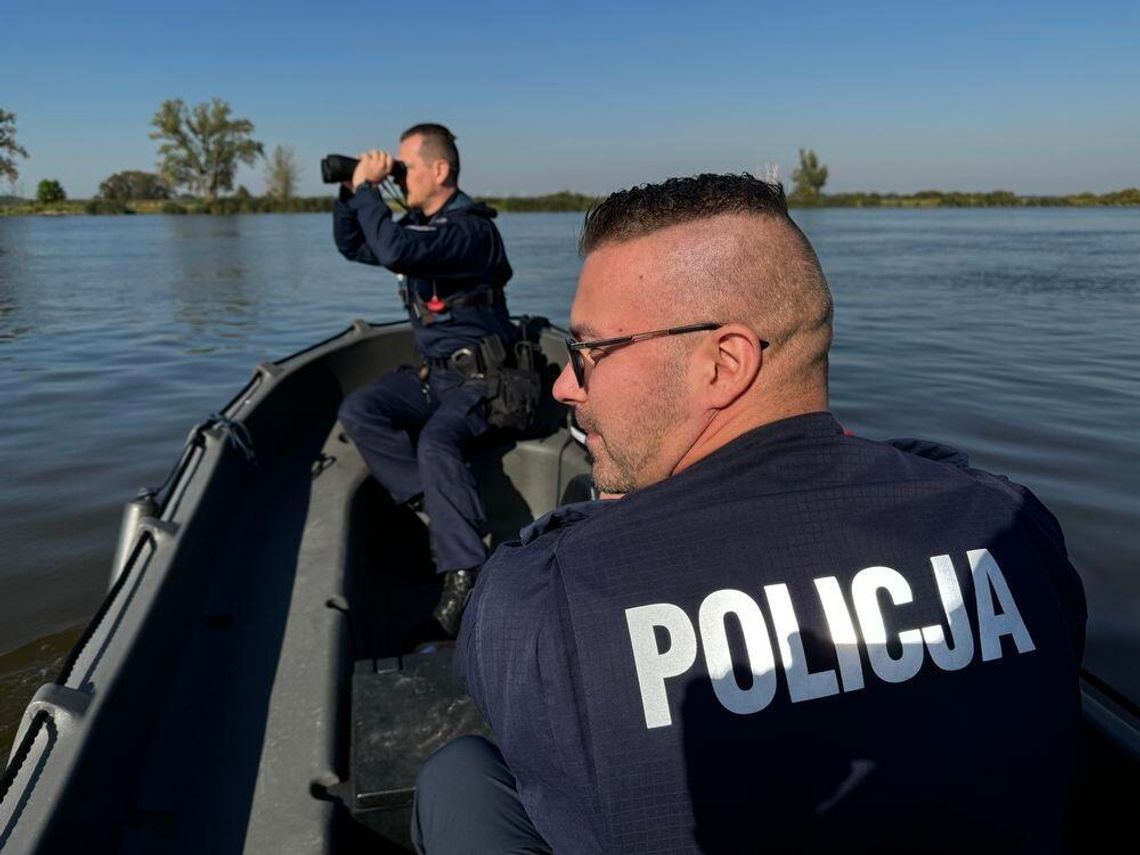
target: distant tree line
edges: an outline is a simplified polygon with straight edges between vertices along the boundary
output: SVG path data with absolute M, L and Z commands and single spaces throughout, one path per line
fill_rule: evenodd
M 793 189 L 787 196 L 791 207 L 846 207 L 850 208 L 889 207 L 923 208 L 928 207 L 1079 207 L 1140 205 L 1140 188 L 1129 188 L 1102 194 L 1085 193 L 1060 196 L 1019 196 L 1008 190 L 972 192 L 925 190 L 910 194 L 863 192 L 823 194 L 822 189 L 828 177 L 828 168 L 821 164 L 815 152 L 810 149 L 799 149 L 800 165 L 793 173 Z
M 35 204 L 9 197 L 0 208 L 1 213 L 33 213 L 43 210 L 96 214 L 156 213 L 179 214 L 226 214 L 276 212 L 328 212 L 334 203 L 331 195 L 305 198 L 295 196 L 300 172 L 292 147 L 277 145 L 267 157 L 264 145 L 253 137 L 255 126 L 250 120 L 235 116 L 228 102 L 217 98 L 190 107 L 180 99 L 165 100 L 151 120 L 151 138 L 160 142 L 157 171 L 125 170 L 109 176 L 100 185 L 97 197 L 85 202 L 69 201 L 61 183 L 49 178 L 38 183 Z M 1103 194 L 1084 193 L 1061 196 L 1018 196 L 1010 191 L 968 192 L 926 190 L 911 194 L 863 192 L 824 194 L 829 171 L 813 149 L 799 149 L 799 167 L 793 171 L 788 201 L 792 207 L 1027 207 L 1140 205 L 1140 188 L 1130 188 Z M 532 196 L 484 196 L 480 200 L 506 212 L 585 211 L 598 202 L 598 197 L 568 191 Z M 19 174 L 16 157 L 28 158 L 28 153 L 16 140 L 16 116 L 0 108 L 0 175 L 14 184 Z M 253 165 L 260 157 L 264 162 L 265 196 L 255 196 L 242 186 L 232 189 L 239 164 Z
M 234 194 L 208 201 L 184 195 L 167 198 L 122 200 L 99 198 L 83 201 L 65 201 L 48 204 L 23 202 L 0 206 L 0 214 L 33 213 L 46 209 L 59 212 L 97 214 L 229 214 L 258 213 L 322 213 L 332 211 L 334 196 L 277 198 L 269 196 L 256 196 L 240 187 Z M 1055 207 L 1140 206 L 1140 188 L 1130 188 L 1103 194 L 1086 193 L 1063 196 L 1016 196 L 1008 191 L 978 192 L 922 191 L 916 194 L 864 193 L 823 194 L 806 206 L 789 193 L 789 204 L 793 207 L 877 208 Z M 504 212 L 585 212 L 598 200 L 596 196 L 564 192 L 535 196 L 482 197 L 478 199 Z
M 822 195 L 814 202 L 814 206 L 857 208 L 884 207 L 926 208 L 939 207 L 947 208 L 986 207 L 1079 207 L 1140 205 L 1140 188 L 1127 188 L 1102 194 L 1084 193 L 1059 196 L 1019 196 L 1009 191 L 968 192 L 927 190 L 912 194 L 861 192 Z M 791 205 L 797 204 L 794 199 L 788 198 Z
M 562 191 L 551 194 L 535 196 L 479 197 L 478 201 L 484 202 L 501 211 L 518 212 L 585 212 L 600 201 L 599 197 L 575 193 L 570 191 Z
M 171 214 L 233 214 L 256 213 L 326 213 L 332 211 L 335 199 L 331 196 L 313 197 L 294 197 L 287 199 L 280 199 L 269 196 L 255 196 L 248 193 L 242 195 L 240 187 L 238 192 L 230 196 L 207 201 L 190 199 L 172 200 L 161 205 L 157 212 Z
M 239 187 L 233 195 L 206 200 L 183 196 L 162 200 L 156 199 L 125 202 L 98 198 L 87 201 L 82 207 L 82 212 L 94 215 L 133 214 L 213 214 L 217 215 L 263 213 L 330 213 L 334 203 L 333 197 L 295 197 L 283 201 L 269 196 L 255 196 Z

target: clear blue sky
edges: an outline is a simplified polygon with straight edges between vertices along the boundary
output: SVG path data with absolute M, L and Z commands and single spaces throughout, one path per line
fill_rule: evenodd
M 41 178 L 58 178 L 72 197 L 90 197 L 104 177 L 122 169 L 154 169 L 157 144 L 148 138 L 150 120 L 163 99 L 179 97 L 192 104 L 218 96 L 255 123 L 258 140 L 292 146 L 302 167 L 301 193 L 320 194 L 318 160 L 325 153 L 395 146 L 400 130 L 418 121 L 442 121 L 459 135 L 465 189 L 478 193 L 538 193 L 567 188 L 592 193 L 693 172 L 754 170 L 775 162 L 788 180 L 800 147 L 814 148 L 832 171 L 828 190 L 1010 189 L 1020 193 L 1060 193 L 1140 185 L 1140 3 L 1007 2 L 885 3 L 557 2 L 293 3 L 189 2 L 168 11 L 149 3 L 4 0 L 0 20 L 0 107 L 17 114 L 17 139 L 32 155 L 19 166 L 25 196 Z M 263 169 L 242 169 L 237 179 L 259 194 Z

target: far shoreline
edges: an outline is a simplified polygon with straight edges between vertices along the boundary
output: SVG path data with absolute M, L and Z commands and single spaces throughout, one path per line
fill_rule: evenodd
M 44 203 L 14 198 L 0 199 L 0 216 L 149 215 L 223 215 L 269 213 L 331 213 L 334 196 L 302 197 L 284 199 L 240 193 L 212 200 L 188 198 L 119 201 L 96 198 Z M 825 194 L 811 200 L 791 194 L 787 200 L 792 209 L 880 208 L 903 209 L 959 208 L 1094 208 L 1140 206 L 1140 188 L 1127 188 L 1102 194 L 1085 193 L 1056 196 L 1033 195 L 1021 196 L 1005 190 L 973 192 L 927 190 L 911 194 L 865 192 Z M 505 213 L 521 212 L 584 213 L 604 198 L 568 191 L 534 196 L 479 196 L 475 198 Z

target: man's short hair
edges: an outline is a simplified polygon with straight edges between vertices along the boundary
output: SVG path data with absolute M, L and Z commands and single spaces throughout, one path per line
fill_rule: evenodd
M 455 144 L 456 136 L 446 127 L 440 124 L 432 123 L 422 123 L 413 126 L 405 131 L 400 138 L 401 143 L 414 135 L 421 135 L 423 139 L 421 149 L 423 158 L 430 162 L 442 159 L 446 161 L 450 168 L 450 178 L 457 183 L 460 170 L 460 160 L 458 151 Z
M 683 278 L 675 283 L 670 299 L 692 314 L 708 314 L 748 322 L 770 345 L 769 355 L 788 353 L 787 370 L 826 380 L 827 353 L 831 339 L 833 305 L 831 293 L 817 256 L 808 239 L 789 216 L 784 189 L 779 183 L 744 174 L 703 174 L 617 191 L 587 213 L 578 245 L 583 257 L 605 246 L 640 239 L 667 228 L 699 223 L 722 216 L 755 218 L 759 228 L 750 239 L 710 251 L 705 264 L 683 270 Z M 689 344 L 678 340 L 677 347 Z
M 760 179 L 745 173 L 740 175 L 726 174 L 701 174 L 693 177 L 671 178 L 659 184 L 646 184 L 613 193 L 587 213 L 579 243 L 580 254 L 586 255 L 605 244 L 623 242 L 644 236 L 665 228 L 727 214 L 747 214 L 780 218 L 790 223 L 784 189 L 780 183 Z

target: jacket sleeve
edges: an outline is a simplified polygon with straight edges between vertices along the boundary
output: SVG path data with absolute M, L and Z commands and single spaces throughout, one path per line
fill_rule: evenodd
M 558 574 L 555 545 L 564 530 L 617 506 L 615 500 L 593 500 L 562 505 L 520 530 L 520 541 L 502 544 L 483 567 L 465 610 L 457 645 L 455 676 L 489 721 L 498 672 L 519 663 L 510 645 L 526 634 L 525 626 L 543 627 L 549 625 L 553 601 L 551 582 Z M 510 640 L 505 649 L 499 649 L 505 638 Z
M 373 265 L 381 264 L 367 244 L 356 211 L 349 205 L 354 195 L 342 187 L 333 209 L 333 231 L 334 241 L 338 249 L 347 259 Z
M 1079 574 L 1070 560 L 1060 523 L 1042 502 L 1026 487 L 1015 485 L 1024 500 L 1024 513 L 1033 523 L 1034 533 L 1049 572 L 1051 582 L 1068 624 L 1071 644 L 1078 664 L 1082 661 L 1085 647 L 1087 623 L 1087 602 L 1082 581 Z
M 420 225 L 396 223 L 390 210 L 376 189 L 362 188 L 344 204 L 354 218 L 353 229 L 345 228 L 342 236 L 338 219 L 337 244 L 343 254 L 352 259 L 382 265 L 397 273 L 427 277 L 452 274 L 475 274 L 487 270 L 496 256 L 496 243 L 499 239 L 494 229 L 477 216 L 454 215 L 445 223 Z
M 975 469 L 968 469 L 974 478 L 1012 498 L 1017 504 L 1018 517 L 1049 576 L 1049 580 L 1067 624 L 1071 646 L 1078 665 L 1084 657 L 1088 610 L 1083 583 L 1078 572 L 1070 561 L 1062 529 L 1058 520 L 1030 489 L 1003 476 Z
M 457 644 L 454 668 L 457 682 L 471 697 L 487 722 L 495 729 L 509 727 L 513 695 L 522 687 L 534 685 L 536 677 L 532 672 L 541 630 L 550 622 L 551 596 L 550 580 L 553 573 L 554 558 L 552 550 L 540 546 L 527 548 L 514 543 L 502 545 L 482 568 L 464 613 Z

